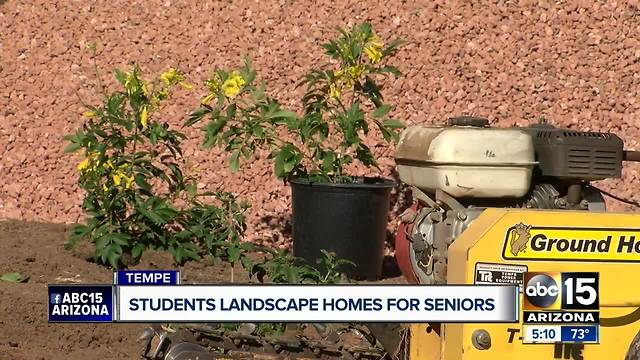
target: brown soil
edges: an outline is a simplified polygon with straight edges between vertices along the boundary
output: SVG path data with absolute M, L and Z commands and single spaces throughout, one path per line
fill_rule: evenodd
M 47 322 L 47 284 L 59 283 L 106 284 L 112 282 L 113 276 L 111 271 L 89 261 L 91 250 L 86 243 L 71 252 L 65 250 L 64 245 L 70 226 L 12 221 L 0 222 L 0 274 L 17 271 L 31 278 L 25 283 L 12 283 L 0 281 L 0 360 L 79 359 L 91 360 L 112 359 L 138 359 L 141 346 L 135 341 L 144 326 L 139 324 L 59 324 Z M 213 265 L 202 261 L 188 263 L 180 267 L 182 280 L 186 283 L 209 283 L 230 281 L 230 267 L 224 263 Z M 166 254 L 147 252 L 135 269 L 174 269 L 171 258 Z M 236 269 L 233 279 L 238 282 L 248 281 L 246 274 Z M 403 278 L 393 277 L 381 281 L 389 283 L 403 283 Z
M 56 283 L 111 283 L 113 278 L 111 271 L 88 261 L 90 254 L 89 247 L 81 247 L 71 253 L 63 249 L 69 226 L 9 221 L 0 223 L 0 274 L 16 271 L 31 277 L 27 283 L 16 283 L 0 282 L 0 360 L 17 359 L 33 360 L 38 359 L 137 359 L 141 347 L 135 341 L 144 326 L 137 324 L 47 324 L 47 284 Z M 223 265 L 207 266 L 203 263 L 190 263 L 181 268 L 184 282 L 216 282 L 229 280 L 229 268 Z M 156 253 L 148 253 L 136 268 L 143 269 L 173 269 L 170 257 Z M 247 279 L 244 275 L 235 273 L 236 278 L 239 282 Z

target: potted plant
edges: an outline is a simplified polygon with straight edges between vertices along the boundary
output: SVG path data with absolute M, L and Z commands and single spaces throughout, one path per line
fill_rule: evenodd
M 365 144 L 364 138 L 374 127 L 388 144 L 398 140 L 398 130 L 404 126 L 398 121 L 389 117 L 392 106 L 385 103 L 377 79 L 389 75 L 400 76 L 398 69 L 385 63 L 396 51 L 402 41 L 396 40 L 385 46 L 369 24 L 364 23 L 347 30 L 339 29 L 339 37 L 322 45 L 331 61 L 326 65 L 308 72 L 297 86 L 305 86 L 306 90 L 301 102 L 301 115 L 283 108 L 277 101 L 266 94 L 264 82 L 256 82 L 256 74 L 248 60 L 241 69 L 229 71 L 218 68 L 206 82 L 208 93 L 201 101 L 201 106 L 191 114 L 186 124 L 192 125 L 209 116 L 209 121 L 203 128 L 205 134 L 204 147 L 218 146 L 229 153 L 229 161 L 232 172 L 239 169 L 241 159 L 248 160 L 259 150 L 268 149 L 275 175 L 292 186 L 293 254 L 314 263 L 324 249 L 356 264 L 356 268 L 348 273 L 351 277 L 372 279 L 380 275 L 387 224 L 390 192 L 395 182 L 379 177 L 360 177 L 349 174 L 346 169 L 356 162 L 381 172 L 372 150 Z

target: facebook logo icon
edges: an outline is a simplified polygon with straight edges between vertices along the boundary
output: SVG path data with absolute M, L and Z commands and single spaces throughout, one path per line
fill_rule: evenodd
M 56 304 L 61 304 L 62 302 L 62 298 L 61 294 L 56 293 L 52 293 L 51 295 L 50 293 L 50 303 L 55 305 Z

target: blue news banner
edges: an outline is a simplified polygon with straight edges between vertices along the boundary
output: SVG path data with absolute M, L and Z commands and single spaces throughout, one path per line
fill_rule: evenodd
M 64 284 L 48 286 L 48 322 L 81 322 L 85 323 L 100 322 L 112 322 L 116 320 L 115 316 L 116 310 L 115 285 L 143 285 L 147 286 L 160 285 L 180 285 L 180 276 L 179 271 L 151 270 L 142 270 L 140 271 L 120 271 L 114 272 L 114 285 L 76 285 Z
M 119 285 L 180 285 L 180 276 L 179 271 L 175 270 L 127 270 L 125 271 L 120 271 L 114 272 L 114 284 Z
M 493 286 L 481 285 L 417 286 L 389 285 L 329 286 L 265 285 L 257 287 L 250 285 L 181 285 L 179 271 L 145 270 L 141 271 L 119 271 L 114 273 L 113 284 L 105 285 L 49 285 L 49 322 L 266 322 L 281 321 L 285 318 L 293 322 L 315 322 L 319 321 L 350 322 L 502 322 L 519 322 L 519 290 L 517 286 L 497 285 Z
M 563 325 L 561 328 L 561 342 L 598 342 L 599 338 L 598 333 L 599 335 L 598 327 L 597 325 L 581 326 L 567 326 Z

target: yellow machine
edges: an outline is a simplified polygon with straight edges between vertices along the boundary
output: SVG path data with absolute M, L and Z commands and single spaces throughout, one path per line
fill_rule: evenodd
M 537 124 L 527 128 L 491 128 L 485 119 L 464 117 L 450 119 L 448 126 L 410 127 L 403 132 L 396 154 L 400 180 L 412 187 L 415 203 L 404 215 L 396 240 L 396 257 L 404 275 L 410 282 L 426 284 L 472 284 L 497 282 L 490 275 L 507 274 L 497 281 L 523 285 L 522 272 L 599 272 L 600 315 L 601 319 L 600 344 L 523 344 L 521 339 L 523 330 L 522 316 L 519 324 L 439 324 L 411 326 L 409 359 L 501 359 L 505 358 L 574 359 L 638 359 L 640 345 L 634 338 L 640 329 L 640 284 L 634 280 L 640 275 L 640 214 L 607 213 L 602 191 L 592 186 L 589 182 L 620 177 L 623 161 L 638 161 L 638 152 L 624 151 L 622 140 L 614 134 L 576 131 L 556 128 L 547 124 Z M 496 269 L 497 273 L 486 272 L 490 278 L 482 279 L 483 269 Z M 520 295 L 521 305 L 526 300 Z
M 538 124 L 525 128 L 491 128 L 486 119 L 463 117 L 450 119 L 448 125 L 408 127 L 401 135 L 395 155 L 399 178 L 413 192 L 413 204 L 402 216 L 396 238 L 395 255 L 401 272 L 411 284 L 508 284 L 520 286 L 520 308 L 534 306 L 560 310 L 558 298 L 546 304 L 536 303 L 526 294 L 530 273 L 546 273 L 548 278 L 574 276 L 566 273 L 592 273 L 600 288 L 591 292 L 575 283 L 575 293 L 585 292 L 598 297 L 599 344 L 557 342 L 542 344 L 522 343 L 525 311 L 521 310 L 519 323 L 378 324 L 371 324 L 355 329 L 354 341 L 340 337 L 348 331 L 335 332 L 329 324 L 318 324 L 302 329 L 293 329 L 290 337 L 264 338 L 254 335 L 255 326 L 231 333 L 207 326 L 192 327 L 187 331 L 168 333 L 157 328 L 147 331 L 149 340 L 145 353 L 149 358 L 171 360 L 232 358 L 307 359 L 377 359 L 382 357 L 401 360 L 454 360 L 543 359 L 586 360 L 615 359 L 640 360 L 640 275 L 640 214 L 607 212 L 603 195 L 612 196 L 590 184 L 594 181 L 621 177 L 623 161 L 640 161 L 640 152 L 624 151 L 622 139 L 613 134 L 559 129 L 547 124 Z
M 640 282 L 634 280 L 640 276 L 640 257 L 639 246 L 627 246 L 626 242 L 619 243 L 622 237 L 630 242 L 640 242 L 640 215 L 612 213 L 592 213 L 572 211 L 517 210 L 492 208 L 484 211 L 467 230 L 463 232 L 449 248 L 447 284 L 473 284 L 476 279 L 476 265 L 487 263 L 521 265 L 531 272 L 600 272 L 600 309 L 601 323 L 600 344 L 523 344 L 521 340 L 522 324 L 443 324 L 437 331 L 426 325 L 412 325 L 410 333 L 410 359 L 445 359 L 449 360 L 472 359 L 504 359 L 517 358 L 540 359 L 624 359 L 640 326 Z M 546 235 L 547 239 L 557 238 L 578 241 L 586 239 L 606 239 L 611 235 L 612 242 L 606 251 L 598 252 L 561 251 L 556 247 L 534 250 L 528 242 L 537 234 Z M 476 330 L 484 330 L 490 335 L 490 344 L 485 350 L 473 344 Z M 515 232 L 514 226 L 521 223 L 526 225 L 522 234 L 510 235 Z M 517 240 L 523 240 L 523 249 L 512 248 Z

